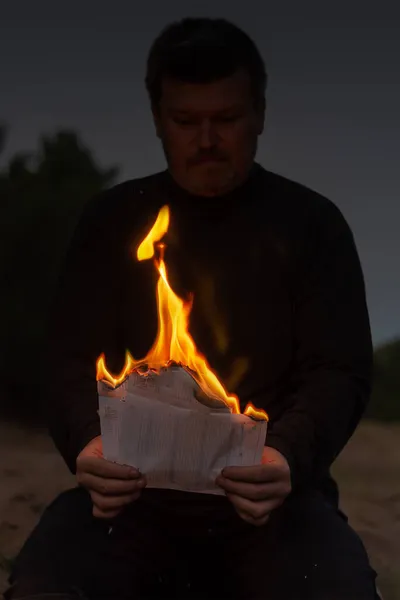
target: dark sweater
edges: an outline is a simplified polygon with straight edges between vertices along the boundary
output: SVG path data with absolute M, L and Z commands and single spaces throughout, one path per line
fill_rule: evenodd
M 242 410 L 249 401 L 268 412 L 270 420 L 266 444 L 279 450 L 290 463 L 294 489 L 311 487 L 323 490 L 332 501 L 337 502 L 335 487 L 329 475 L 329 468 L 354 431 L 369 398 L 372 360 L 372 347 L 363 276 L 352 234 L 339 209 L 324 197 L 300 185 L 268 171 L 256 164 L 247 182 L 233 192 L 217 198 L 201 198 L 190 195 L 175 184 L 168 172 L 126 182 L 103 193 L 88 204 L 71 244 L 59 284 L 49 322 L 45 397 L 50 433 L 72 472 L 79 451 L 100 432 L 95 366 L 97 357 L 104 351 L 108 366 L 117 373 L 122 366 L 127 347 L 136 359 L 145 355 L 155 339 L 157 328 L 155 285 L 157 274 L 152 260 L 137 262 L 135 249 L 153 224 L 160 207 L 167 203 L 171 209 L 171 224 L 166 239 L 166 262 L 172 287 L 178 295 L 195 294 L 189 327 L 196 343 L 229 391 L 239 394 Z

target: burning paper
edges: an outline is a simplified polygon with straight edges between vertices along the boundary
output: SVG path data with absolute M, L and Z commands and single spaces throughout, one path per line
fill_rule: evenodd
M 223 493 L 214 482 L 224 467 L 229 465 L 244 466 L 260 463 L 268 421 L 256 421 L 245 415 L 231 413 L 223 403 L 218 408 L 207 406 L 196 398 L 198 385 L 186 371 L 179 367 L 168 367 L 159 374 L 151 373 L 145 375 L 134 373 L 117 389 L 110 389 L 106 384 L 99 382 L 99 399 L 104 456 L 109 460 L 137 467 L 147 477 L 148 487 L 167 488 L 206 493 Z
M 226 465 L 244 466 L 260 463 L 265 438 L 268 418 L 265 411 L 256 409 L 250 402 L 241 415 L 238 397 L 228 393 L 202 354 L 198 350 L 188 330 L 192 299 L 186 302 L 177 296 L 169 285 L 164 257 L 165 245 L 160 242 L 169 227 L 169 210 L 166 206 L 161 209 L 154 225 L 137 250 L 138 261 L 153 258 L 156 248 L 160 256 L 154 262 L 159 274 L 156 293 L 158 313 L 158 331 L 156 339 L 145 358 L 136 361 L 128 351 L 123 369 L 117 377 L 107 370 L 105 356 L 101 355 L 97 362 L 97 375 L 104 458 L 137 467 L 146 475 L 150 487 L 162 487 L 212 493 L 219 493 L 213 480 Z

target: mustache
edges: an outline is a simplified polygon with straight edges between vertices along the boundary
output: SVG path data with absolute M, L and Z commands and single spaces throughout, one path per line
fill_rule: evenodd
M 200 164 L 207 161 L 212 161 L 221 162 L 226 160 L 226 156 L 216 151 L 208 151 L 199 153 L 188 161 L 190 166 Z

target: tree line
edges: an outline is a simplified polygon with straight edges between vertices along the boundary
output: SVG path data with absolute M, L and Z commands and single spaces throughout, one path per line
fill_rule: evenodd
M 43 135 L 38 141 L 37 148 L 31 152 L 20 152 L 6 160 L 4 156 L 7 139 L 7 130 L 3 125 L 0 129 L 0 202 L 1 209 L 0 232 L 0 412 L 4 415 L 15 415 L 19 418 L 35 419 L 40 405 L 40 383 L 38 375 L 43 345 L 44 323 L 62 261 L 72 234 L 86 202 L 93 196 L 114 183 L 118 175 L 118 167 L 105 168 L 99 165 L 90 149 L 85 145 L 74 131 L 60 130 L 50 135 Z

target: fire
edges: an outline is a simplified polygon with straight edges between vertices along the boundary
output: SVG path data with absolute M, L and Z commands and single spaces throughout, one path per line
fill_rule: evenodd
M 232 413 L 239 414 L 240 410 L 238 396 L 227 392 L 215 373 L 213 372 L 206 359 L 197 349 L 194 341 L 189 332 L 189 318 L 192 306 L 192 298 L 186 301 L 177 296 L 170 286 L 164 256 L 165 245 L 160 241 L 168 230 L 170 217 L 169 206 L 163 206 L 160 211 L 152 228 L 137 249 L 137 257 L 138 261 L 147 260 L 154 257 L 156 247 L 158 251 L 158 257 L 153 259 L 159 274 L 156 291 L 158 315 L 158 332 L 153 345 L 146 356 L 136 361 L 128 351 L 124 366 L 119 376 L 114 376 L 107 370 L 104 353 L 97 359 L 97 380 L 105 381 L 114 388 L 121 384 L 134 370 L 154 370 L 158 372 L 172 362 L 179 364 L 189 372 L 207 396 L 221 400 L 229 407 Z M 268 420 L 267 414 L 262 410 L 256 409 L 250 402 L 243 413 L 253 418 Z

